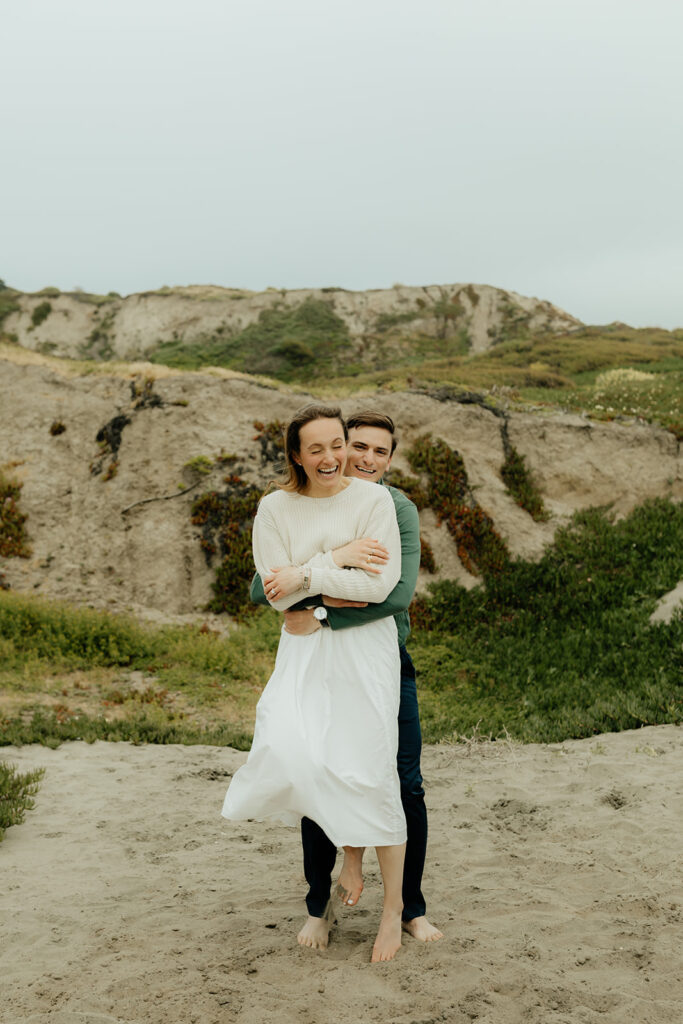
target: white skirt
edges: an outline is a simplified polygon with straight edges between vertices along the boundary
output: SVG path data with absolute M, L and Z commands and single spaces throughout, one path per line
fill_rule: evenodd
M 253 743 L 246 763 L 233 776 L 222 810 L 223 817 L 234 820 L 255 819 L 298 825 L 303 815 L 316 822 L 336 846 L 370 846 L 399 845 L 407 839 L 396 764 L 400 686 L 400 660 L 394 619 L 390 617 L 360 626 L 334 631 L 326 627 L 301 638 L 282 631 L 273 673 L 258 703 Z

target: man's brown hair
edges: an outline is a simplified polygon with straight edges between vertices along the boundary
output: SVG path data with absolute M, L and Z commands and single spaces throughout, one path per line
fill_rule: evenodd
M 398 440 L 395 434 L 395 425 L 393 419 L 387 415 L 368 410 L 355 413 L 346 419 L 346 425 L 348 430 L 365 426 L 377 427 L 388 431 L 391 435 L 392 440 L 391 451 L 392 456 L 397 446 Z

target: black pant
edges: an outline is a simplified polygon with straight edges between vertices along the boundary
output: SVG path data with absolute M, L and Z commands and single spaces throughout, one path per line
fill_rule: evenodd
M 421 883 L 427 844 L 427 817 L 420 769 L 421 735 L 414 666 L 405 647 L 400 647 L 401 667 L 401 692 L 398 722 L 399 734 L 397 765 L 401 789 L 401 795 L 407 826 L 407 839 L 403 881 L 403 921 L 426 915 L 426 906 L 421 890 Z M 337 850 L 318 824 L 304 816 L 301 825 L 305 875 L 309 888 L 306 900 L 309 916 L 322 917 L 330 897 L 332 873 L 336 858 Z

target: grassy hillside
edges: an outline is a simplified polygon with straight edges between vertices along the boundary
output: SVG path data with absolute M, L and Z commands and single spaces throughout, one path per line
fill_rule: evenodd
M 584 328 L 560 335 L 506 331 L 488 352 L 475 356 L 469 355 L 466 334 L 440 338 L 397 333 L 392 322 L 381 331 L 367 335 L 360 350 L 351 341 L 344 323 L 326 302 L 309 300 L 299 306 L 265 311 L 257 323 L 231 337 L 212 337 L 198 344 L 170 343 L 160 346 L 152 356 L 153 361 L 190 370 L 213 364 L 252 373 L 264 374 L 289 383 L 301 384 L 321 395 L 344 395 L 359 387 L 397 389 L 452 386 L 486 391 L 505 389 L 506 397 L 514 401 L 587 412 L 596 419 L 635 418 L 658 423 L 683 437 L 683 330 L 637 329 L 620 324 Z M 637 374 L 604 375 L 612 370 L 636 370 Z
M 483 354 L 475 356 L 455 355 L 444 358 L 422 358 L 411 365 L 394 365 L 389 369 L 366 373 L 363 384 L 398 390 L 408 387 L 429 389 L 450 386 L 486 391 L 501 391 L 510 401 L 586 412 L 593 417 L 606 420 L 624 417 L 658 423 L 683 438 L 683 330 L 638 329 L 616 324 L 605 327 L 587 327 L 569 334 L 520 337 L 502 342 Z M 348 383 L 339 379 L 327 383 L 326 391 L 330 393 L 348 391 Z M 616 373 L 608 371 L 637 371 Z
M 660 499 L 638 508 L 626 519 L 614 524 L 605 510 L 594 509 L 576 515 L 572 524 L 556 534 L 555 541 L 538 563 L 515 560 L 502 572 L 469 592 L 449 581 L 434 586 L 429 600 L 418 602 L 413 617 L 416 627 L 414 655 L 422 671 L 422 710 L 428 734 L 444 737 L 454 725 L 458 735 L 478 728 L 497 737 L 506 732 L 520 740 L 549 742 L 660 723 L 683 721 L 683 614 L 668 624 L 651 625 L 649 619 L 657 598 L 674 587 L 683 576 L 683 507 Z
M 538 563 L 514 560 L 470 592 L 452 582 L 437 585 L 429 598 L 414 603 L 411 650 L 416 664 L 425 737 L 428 742 L 468 734 L 510 735 L 524 741 L 554 741 L 658 723 L 683 722 L 683 615 L 668 624 L 649 625 L 654 603 L 683 577 L 683 507 L 660 499 L 635 510 L 628 518 L 613 524 L 605 511 L 593 510 L 576 516 Z M 245 750 L 249 745 L 256 701 L 270 673 L 279 634 L 279 616 L 264 609 L 225 638 L 196 628 L 150 629 L 125 618 L 0 592 L 0 743 L 40 742 L 54 745 L 67 738 L 229 744 Z
M 577 327 L 559 334 L 530 330 L 531 316 L 505 297 L 498 302 L 495 324 L 488 331 L 492 348 L 471 356 L 467 313 L 460 300 L 444 291 L 440 299 L 418 297 L 408 310 L 397 303 L 396 310 L 367 318 L 362 337 L 351 337 L 347 323 L 336 311 L 334 294 L 307 298 L 293 305 L 276 296 L 272 305 L 261 311 L 257 320 L 239 331 L 225 321 L 212 332 L 190 342 L 181 337 L 158 344 L 146 358 L 184 371 L 218 366 L 304 387 L 318 394 L 342 396 L 358 390 L 453 387 L 482 391 L 503 390 L 507 401 L 577 410 L 602 419 L 625 417 L 660 423 L 679 437 L 683 436 L 683 329 L 670 331 L 654 328 L 635 329 L 623 324 Z M 98 361 L 111 358 L 101 322 L 93 331 L 81 354 Z M 50 303 L 60 296 L 58 289 L 46 288 L 30 297 L 41 302 L 33 307 L 32 324 L 37 327 L 49 313 Z M 21 293 L 0 283 L 0 333 L 6 317 L 20 307 Z M 74 291 L 69 298 L 97 309 L 122 300 L 115 292 L 103 297 Z M 207 298 L 201 290 L 190 295 L 198 304 Z M 174 289 L 162 289 L 153 294 L 172 296 Z M 478 301 L 475 288 L 462 290 Z M 608 376 L 614 370 L 637 371 Z

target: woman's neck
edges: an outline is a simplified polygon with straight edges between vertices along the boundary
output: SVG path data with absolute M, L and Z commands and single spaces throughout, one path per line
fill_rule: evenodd
M 316 498 L 329 498 L 334 497 L 341 493 L 350 484 L 350 478 L 342 477 L 337 488 L 333 491 L 325 490 L 321 493 L 309 483 L 308 485 L 301 493 L 305 496 Z

